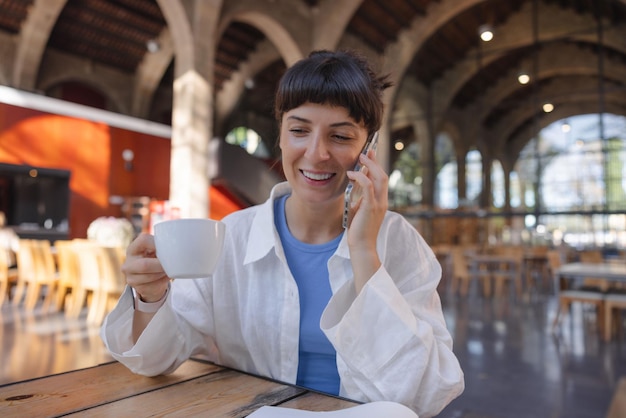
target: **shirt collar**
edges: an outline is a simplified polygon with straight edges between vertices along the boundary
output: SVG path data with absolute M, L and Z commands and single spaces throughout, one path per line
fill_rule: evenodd
M 258 209 L 255 214 L 251 226 L 245 255 L 244 264 L 255 262 L 267 255 L 272 248 L 276 247 L 279 240 L 274 221 L 274 202 L 278 197 L 291 193 L 291 188 L 288 182 L 281 182 L 273 187 L 271 191 L 270 196 L 263 204 L 259 205 Z
M 291 193 L 291 187 L 288 182 L 281 182 L 273 187 L 271 191 L 270 196 L 264 203 L 260 205 L 253 219 L 249 235 L 244 262 L 244 264 L 255 262 L 266 256 L 272 248 L 282 248 L 280 244 L 280 239 L 275 227 L 274 216 L 274 201 L 278 198 L 287 194 Z M 334 255 L 349 259 L 349 249 L 347 243 L 347 235 L 344 234 Z

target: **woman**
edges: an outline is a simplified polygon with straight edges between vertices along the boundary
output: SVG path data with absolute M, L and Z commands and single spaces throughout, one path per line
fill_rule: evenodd
M 403 403 L 424 417 L 437 414 L 464 389 L 463 374 L 452 350 L 452 339 L 446 328 L 436 288 L 442 271 L 429 247 L 411 225 L 399 214 L 387 211 L 387 175 L 374 158 L 374 152 L 360 154 L 366 142 L 380 128 L 383 112 L 382 93 L 390 84 L 385 77 L 377 77 L 364 59 L 350 52 L 317 51 L 288 69 L 279 84 L 274 108 L 280 128 L 282 163 L 287 182 L 275 186 L 266 203 L 237 212 L 225 218 L 227 235 L 222 257 L 211 279 L 178 280 L 172 285 L 155 256 L 153 236 L 141 234 L 129 247 L 123 270 L 134 295 L 128 290 L 103 326 L 102 337 L 113 356 L 137 373 L 152 375 L 171 372 L 192 355 L 205 355 L 218 364 L 362 401 L 387 400 Z M 362 189 L 361 199 L 354 205 L 350 227 L 343 229 L 344 193 L 349 179 Z M 352 172 L 357 161 L 367 169 Z

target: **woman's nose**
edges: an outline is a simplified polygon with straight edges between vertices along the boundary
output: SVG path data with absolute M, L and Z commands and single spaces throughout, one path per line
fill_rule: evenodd
M 307 146 L 306 155 L 308 159 L 315 160 L 325 160 L 329 158 L 329 155 L 327 145 L 323 135 L 319 134 L 313 134 Z

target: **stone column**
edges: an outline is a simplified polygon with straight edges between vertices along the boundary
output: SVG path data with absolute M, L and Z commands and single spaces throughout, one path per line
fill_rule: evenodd
M 181 217 L 207 217 L 209 212 L 208 191 L 209 187 L 208 170 L 208 141 L 211 136 L 210 122 L 211 118 L 211 89 L 207 80 L 191 69 L 174 80 L 173 93 L 172 138 L 170 168 L 170 201 L 173 207 L 179 208 Z
M 181 1 L 158 0 L 172 34 L 175 58 L 175 77 L 173 89 L 172 136 L 170 168 L 170 204 L 179 209 L 181 217 L 207 217 L 209 213 L 209 165 L 208 144 L 212 137 L 213 97 L 212 85 L 214 64 L 215 30 L 221 6 L 221 0 L 206 1 L 202 0 Z
M 492 159 L 488 157 L 483 157 L 482 166 L 482 175 L 483 179 L 482 183 L 482 190 L 480 194 L 479 203 L 480 208 L 486 209 L 490 209 L 492 205 L 492 189 L 491 185 Z
M 457 149 L 456 161 L 457 159 L 457 183 L 458 201 L 460 202 L 466 199 L 467 195 L 466 178 L 466 153 L 459 153 Z

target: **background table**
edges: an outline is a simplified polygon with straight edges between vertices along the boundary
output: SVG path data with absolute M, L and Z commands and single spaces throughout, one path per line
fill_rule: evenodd
M 521 260 L 512 256 L 497 254 L 470 253 L 468 256 L 468 267 L 470 276 L 479 279 L 483 286 L 483 294 L 486 298 L 492 295 L 492 281 L 494 281 L 495 290 L 493 293 L 497 296 L 503 296 L 504 287 L 505 283 L 511 283 L 515 286 L 517 297 L 521 296 L 522 291 L 521 284 Z
M 557 271 L 557 276 L 563 279 L 569 278 L 573 279 L 589 277 L 596 277 L 617 283 L 622 282 L 626 282 L 626 263 L 620 263 L 608 262 L 602 263 L 571 263 L 561 266 Z
M 598 329 L 606 342 L 611 339 L 613 326 L 612 315 L 612 308 L 626 306 L 625 294 L 612 294 L 601 288 L 596 289 L 572 290 L 570 282 L 590 278 L 599 279 L 618 286 L 626 285 L 626 264 L 613 262 L 593 263 L 584 263 L 578 262 L 563 265 L 556 272 L 558 294 L 559 298 L 559 309 L 553 323 L 553 329 L 559 323 L 560 313 L 566 311 L 571 301 L 576 301 L 593 304 L 597 307 Z
M 0 416 L 39 417 L 67 416 L 76 417 L 106 417 L 167 415 L 172 417 L 211 416 L 245 417 L 262 406 L 269 405 L 316 411 L 339 410 L 359 404 L 342 398 L 322 394 L 299 387 L 251 375 L 198 360 L 188 360 L 175 373 L 165 376 L 147 377 L 134 374 L 120 363 L 112 362 L 90 368 L 0 386 Z

